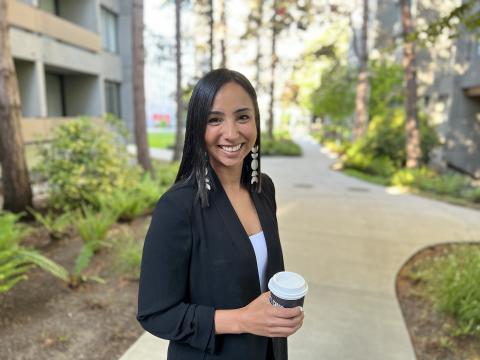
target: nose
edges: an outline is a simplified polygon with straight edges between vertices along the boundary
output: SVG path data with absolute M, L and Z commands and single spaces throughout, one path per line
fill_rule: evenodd
M 225 123 L 225 132 L 224 134 L 226 139 L 230 140 L 234 140 L 237 139 L 239 131 L 238 133 L 238 131 L 237 122 L 234 120 L 227 120 Z

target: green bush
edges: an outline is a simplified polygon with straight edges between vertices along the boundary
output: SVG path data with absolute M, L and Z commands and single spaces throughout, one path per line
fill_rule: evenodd
M 120 273 L 128 275 L 137 281 L 140 276 L 140 269 L 142 253 L 142 244 L 137 240 L 133 236 L 130 232 L 125 232 L 115 239 L 113 243 L 115 258 L 114 256 L 113 266 L 114 270 Z
M 454 316 L 459 321 L 459 331 L 456 333 L 460 335 L 475 334 L 480 334 L 480 281 L 480 249 L 465 246 L 447 255 L 436 259 L 430 269 L 426 270 L 424 276 L 427 280 L 429 292 L 433 295 L 433 299 L 440 309 Z
M 179 167 L 179 162 L 173 162 L 175 163 L 163 164 L 162 164 L 155 166 L 156 173 L 159 180 L 159 185 L 162 187 L 169 187 L 174 183 Z
M 480 187 L 475 187 L 477 188 L 472 188 L 465 191 L 464 193 L 464 197 L 468 200 L 475 203 L 480 203 Z
M 261 151 L 262 155 L 267 156 L 301 156 L 302 152 L 301 147 L 290 139 L 283 138 L 275 139 L 269 139 L 265 137 L 261 139 Z
M 437 176 L 435 172 L 426 167 L 422 167 L 417 169 L 411 169 L 403 168 L 397 171 L 392 177 L 391 181 L 392 185 L 399 186 L 413 187 L 417 187 L 420 180 L 418 179 L 431 179 Z
M 469 184 L 465 176 L 460 175 L 456 174 L 446 174 L 444 175 L 439 175 L 431 178 L 427 177 L 419 177 L 416 181 L 416 186 L 421 190 L 427 191 L 441 195 L 448 195 L 456 197 L 460 196 L 463 190 L 467 188 Z
M 103 125 L 95 124 L 90 118 L 80 118 L 66 123 L 55 129 L 52 141 L 41 150 L 42 161 L 38 168 L 41 174 L 48 180 L 49 198 L 54 207 L 67 208 L 77 208 L 88 202 L 88 198 L 93 192 L 112 193 L 115 188 L 128 188 L 134 180 L 128 170 L 128 159 L 125 145 L 119 139 L 115 132 L 108 129 Z
M 357 169 L 362 170 L 356 164 L 359 162 L 358 157 L 363 157 L 361 168 L 373 168 L 379 170 L 376 174 L 391 174 L 396 170 L 401 169 L 406 164 L 406 147 L 404 117 L 404 110 L 400 108 L 392 110 L 388 117 L 383 117 L 377 116 L 372 118 L 369 124 L 367 135 L 363 138 L 358 140 L 349 148 L 344 159 L 344 166 L 349 167 L 352 163 Z M 428 162 L 430 152 L 439 142 L 434 129 L 428 123 L 426 117 L 420 116 L 421 143 L 423 155 L 423 162 Z M 375 161 L 381 158 L 380 163 L 384 162 L 389 167 L 383 171 L 376 165 L 369 166 L 365 161 Z M 390 159 L 390 162 L 385 162 L 384 158 Z M 388 165 L 393 165 L 393 172 L 391 167 Z
M 32 267 L 36 266 L 65 281 L 68 281 L 69 275 L 67 270 L 35 250 L 19 245 L 20 240 L 29 232 L 28 228 L 24 225 L 18 223 L 19 215 L 4 212 L 0 214 L 0 293 L 6 292 L 19 282 L 28 279 L 27 273 Z
M 116 189 L 110 194 L 103 194 L 97 193 L 92 196 L 91 203 L 94 204 L 97 210 L 107 209 L 115 214 L 116 219 L 123 221 L 131 221 L 136 217 L 152 211 L 156 203 L 164 191 L 164 187 L 160 186 L 158 181 L 152 179 L 149 174 L 144 174 L 135 184 L 131 189 Z

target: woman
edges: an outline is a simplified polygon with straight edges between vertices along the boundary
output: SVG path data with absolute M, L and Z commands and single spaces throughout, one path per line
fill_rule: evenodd
M 159 199 L 144 243 L 139 292 L 138 319 L 144 329 L 156 336 L 169 340 L 168 360 L 204 359 L 243 360 L 287 359 L 287 337 L 299 329 L 304 321 L 302 308 L 287 309 L 274 307 L 270 304 L 266 285 L 269 278 L 284 268 L 276 217 L 275 189 L 271 179 L 260 171 L 260 119 L 255 90 L 247 79 L 238 72 L 220 68 L 209 73 L 195 85 L 189 104 L 183 156 L 175 184 Z

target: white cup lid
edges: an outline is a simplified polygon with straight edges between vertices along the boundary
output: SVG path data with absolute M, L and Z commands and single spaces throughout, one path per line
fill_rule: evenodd
M 299 299 L 303 297 L 307 294 L 308 290 L 308 286 L 304 278 L 300 275 L 293 272 L 284 271 L 276 273 L 269 281 L 268 286 L 269 290 L 274 294 L 279 297 L 285 300 L 295 300 Z

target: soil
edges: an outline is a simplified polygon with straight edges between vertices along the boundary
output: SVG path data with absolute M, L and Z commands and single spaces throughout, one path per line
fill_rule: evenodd
M 138 281 L 131 274 L 119 273 L 113 266 L 115 258 L 114 251 L 108 248 L 103 248 L 94 257 L 87 271 L 91 275 L 99 275 L 106 283 L 87 282 L 75 289 L 69 288 L 67 284 L 45 272 L 36 269 L 29 272 L 29 279 L 18 284 L 8 292 L 0 295 L 0 358 L 6 360 L 65 360 L 78 359 L 99 360 L 118 359 L 140 335 L 143 331 L 136 320 Z M 81 239 L 72 233 L 60 240 L 52 241 L 44 230 L 38 228 L 22 243 L 39 249 L 50 258 L 71 270 L 82 243 Z M 143 242 L 145 231 L 150 219 L 146 217 L 136 219 L 130 224 L 116 224 L 109 233 L 109 238 L 117 232 L 129 227 L 138 241 Z
M 480 243 L 474 244 L 444 244 L 432 246 L 422 250 L 416 254 L 402 267 L 397 278 L 396 288 L 399 301 L 415 352 L 417 360 L 480 360 L 480 336 L 453 336 L 454 331 L 457 327 L 455 319 L 437 310 L 428 296 L 425 282 L 409 275 L 425 262 L 434 257 L 443 256 L 457 247 L 464 246 L 473 246 L 480 247 Z

